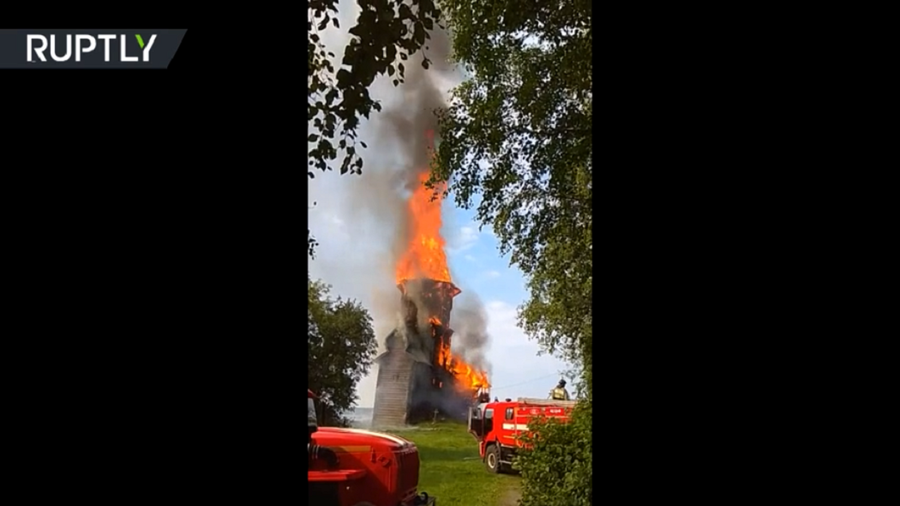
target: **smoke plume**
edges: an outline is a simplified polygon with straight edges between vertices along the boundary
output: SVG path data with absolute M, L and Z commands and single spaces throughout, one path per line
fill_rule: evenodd
M 449 63 L 450 43 L 446 33 L 436 26 L 423 51 L 433 64 L 427 70 L 422 67 L 423 53 L 417 53 L 405 61 L 405 82 L 395 87 L 391 82 L 395 76 L 377 78 L 369 93 L 384 106 L 381 112 L 373 112 L 369 121 L 364 120 L 359 137 L 368 147 L 360 150 L 365 163 L 362 175 L 340 175 L 336 172 L 320 173 L 311 181 L 309 194 L 311 231 L 320 244 L 315 260 L 309 262 L 312 275 L 332 285 L 335 294 L 358 299 L 371 311 L 382 352 L 385 338 L 393 330 L 402 328 L 403 315 L 395 277 L 397 260 L 409 245 L 410 235 L 406 198 L 419 182 L 418 176 L 429 167 L 427 130 L 440 137 L 435 110 L 445 105 L 446 91 L 460 81 L 458 71 Z M 474 364 L 485 364 L 481 351 L 487 341 L 485 311 L 475 295 L 468 293 L 467 302 L 452 310 L 451 325 L 460 344 L 457 354 Z M 345 29 L 354 25 L 360 10 L 356 2 L 341 2 L 340 29 L 322 33 L 322 40 L 335 55 L 335 67 L 339 68 L 343 50 L 350 36 Z
M 474 367 L 481 369 L 490 374 L 490 366 L 485 357 L 486 347 L 489 341 L 489 336 L 487 331 L 488 319 L 487 313 L 484 305 L 478 296 L 473 292 L 463 291 L 454 301 L 454 306 L 450 323 L 454 331 L 451 342 L 451 351 L 455 354 Z

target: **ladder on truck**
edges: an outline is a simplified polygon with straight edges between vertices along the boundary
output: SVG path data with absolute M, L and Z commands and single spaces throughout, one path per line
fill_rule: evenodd
M 543 399 L 535 398 L 518 398 L 517 401 L 522 404 L 538 406 L 546 406 L 561 407 L 574 408 L 578 401 L 571 400 L 567 401 L 563 400 Z

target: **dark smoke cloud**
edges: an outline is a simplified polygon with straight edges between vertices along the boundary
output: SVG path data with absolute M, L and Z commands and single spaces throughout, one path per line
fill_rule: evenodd
M 425 52 L 435 65 L 426 70 L 420 65 L 422 55 L 418 55 L 405 65 L 405 82 L 397 87 L 399 100 L 380 114 L 377 121 L 385 128 L 379 130 L 383 136 L 389 136 L 398 146 L 404 157 L 411 165 L 412 173 L 409 181 L 410 185 L 419 185 L 417 175 L 429 165 L 428 139 L 425 134 L 428 130 L 439 136 L 435 111 L 447 105 L 434 77 L 452 77 L 453 73 L 448 61 L 450 48 L 447 34 L 443 30 L 437 29 L 431 33 L 431 39 L 427 42 Z
M 382 103 L 383 111 L 374 113 L 361 129 L 360 138 L 369 146 L 361 151 L 365 161 L 362 175 L 317 174 L 310 184 L 311 227 L 320 244 L 316 259 L 310 262 L 311 275 L 333 285 L 335 294 L 359 299 L 372 313 L 377 334 L 382 342 L 395 329 L 402 329 L 402 310 L 395 275 L 396 263 L 409 244 L 410 238 L 406 198 L 419 182 L 419 175 L 429 167 L 427 130 L 439 137 L 435 109 L 445 106 L 445 91 L 460 81 L 460 72 L 449 62 L 450 42 L 446 32 L 436 27 L 426 45 L 425 52 L 432 64 L 428 70 L 421 67 L 423 54 L 419 53 L 405 61 L 405 82 L 394 88 L 392 77 L 379 78 L 370 89 L 371 95 Z M 485 365 L 483 349 L 487 342 L 485 310 L 476 296 L 464 293 L 465 297 L 454 303 L 450 326 L 454 331 L 455 352 L 473 364 Z M 323 40 L 335 54 L 337 68 L 349 37 L 345 28 L 355 25 L 358 7 L 355 2 L 341 3 L 341 29 L 324 33 Z M 418 347 L 424 350 L 432 346 L 426 344 Z
M 450 323 L 454 331 L 451 341 L 451 351 L 474 367 L 490 373 L 490 366 L 485 357 L 486 350 L 490 337 L 487 331 L 488 321 L 488 316 L 484 305 L 476 293 L 463 291 L 455 300 Z
M 361 130 L 361 138 L 369 147 L 361 151 L 366 163 L 361 176 L 342 176 L 334 196 L 315 191 L 320 183 L 315 178 L 311 183 L 311 201 L 318 201 L 311 214 L 321 210 L 331 211 L 335 205 L 327 206 L 328 197 L 339 196 L 343 202 L 338 211 L 344 219 L 344 228 L 358 243 L 379 244 L 380 250 L 373 256 L 369 256 L 371 268 L 394 275 L 393 268 L 410 241 L 406 196 L 420 184 L 419 175 L 428 168 L 429 162 L 427 131 L 431 130 L 438 136 L 435 110 L 444 106 L 443 90 L 459 81 L 459 75 L 449 62 L 450 44 L 447 34 L 436 27 L 426 45 L 425 52 L 433 64 L 427 71 L 421 66 L 423 55 L 418 53 L 405 62 L 405 82 L 394 88 L 393 77 L 386 76 L 378 79 L 370 89 L 371 96 L 382 103 L 383 111 L 374 114 Z M 343 28 L 339 33 L 329 32 L 324 39 L 334 50 L 338 64 L 349 36 Z M 348 2 L 341 13 L 341 27 L 353 26 L 359 10 L 355 2 Z M 383 300 L 386 292 L 376 288 L 374 299 Z M 322 177 L 335 177 L 332 173 Z M 333 263 L 326 260 L 319 264 Z M 372 276 L 364 275 L 363 280 Z

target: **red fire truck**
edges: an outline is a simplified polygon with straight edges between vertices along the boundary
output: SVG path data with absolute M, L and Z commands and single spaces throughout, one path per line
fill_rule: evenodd
M 417 491 L 419 472 L 419 454 L 415 444 L 397 436 L 356 429 L 322 427 L 318 426 L 313 393 L 308 390 L 308 486 L 309 492 L 307 506 L 436 506 L 435 498 Z
M 494 473 L 501 473 L 509 471 L 517 449 L 523 447 L 523 443 L 517 438 L 528 431 L 528 424 L 533 418 L 543 417 L 556 419 L 564 423 L 568 422 L 571 412 L 575 405 L 576 401 L 567 401 L 526 398 L 519 398 L 515 401 L 510 400 L 483 403 L 469 409 L 468 430 L 479 442 L 479 453 L 488 471 Z

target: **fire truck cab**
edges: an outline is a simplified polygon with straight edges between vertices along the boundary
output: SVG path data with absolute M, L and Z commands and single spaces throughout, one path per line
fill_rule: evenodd
M 398 436 L 357 429 L 318 427 L 313 393 L 308 390 L 308 414 L 309 430 L 308 453 L 308 506 L 436 506 L 435 498 L 418 492 L 419 454 L 415 444 Z
M 469 409 L 468 430 L 479 443 L 479 454 L 489 472 L 502 473 L 509 471 L 517 449 L 524 446 L 518 437 L 528 432 L 528 424 L 532 419 L 541 417 L 554 418 L 564 423 L 568 422 L 572 410 L 577 402 L 529 398 L 520 398 L 515 401 L 508 399 L 504 401 L 483 403 Z

